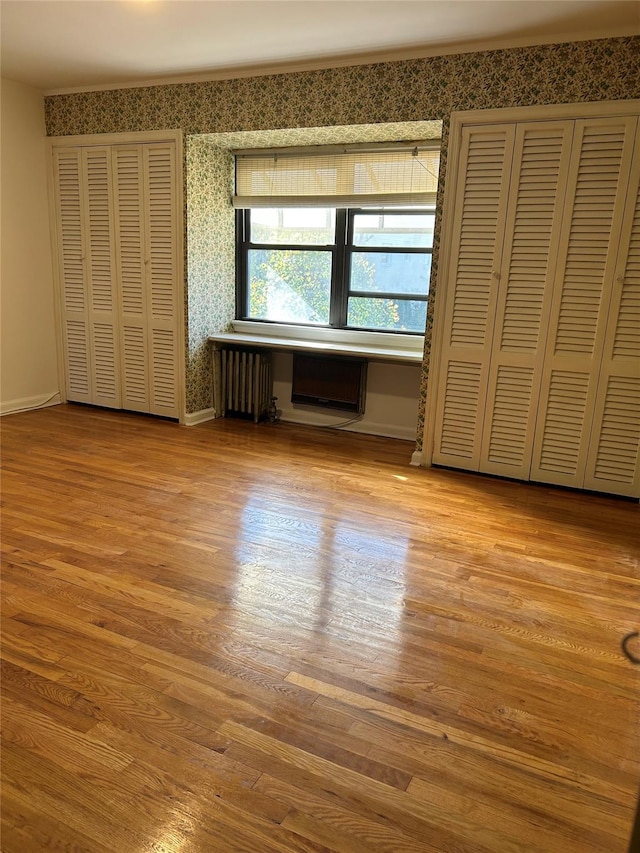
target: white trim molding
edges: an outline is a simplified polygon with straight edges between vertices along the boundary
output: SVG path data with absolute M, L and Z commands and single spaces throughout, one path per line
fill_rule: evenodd
M 355 420 L 351 422 L 348 413 L 332 413 L 331 415 L 315 411 L 306 411 L 300 407 L 294 408 L 283 408 L 280 417 L 281 422 L 315 427 L 323 429 L 333 429 L 346 432 L 360 433 L 407 441 L 415 445 L 415 428 L 404 427 L 397 425 Z
M 45 394 L 24 398 L 17 399 L 0 403 L 0 416 L 39 409 L 57 405 L 61 405 L 62 401 L 60 393 L 56 391 L 49 395 Z
M 274 350 L 318 352 L 328 354 L 357 356 L 377 360 L 423 364 L 424 336 L 398 333 L 371 332 L 319 327 L 295 326 L 283 324 L 235 320 L 231 332 L 210 335 L 209 339 L 215 346 L 234 345 L 251 345 Z
M 298 73 L 374 64 L 404 61 L 461 54 L 540 46 L 551 44 L 590 41 L 595 39 L 616 38 L 638 35 L 636 26 L 612 26 L 608 28 L 600 28 L 596 35 L 591 29 L 567 33 L 560 37 L 555 33 L 543 35 L 524 34 L 517 37 L 495 37 L 456 41 L 447 44 L 419 45 L 336 54 L 320 58 L 292 60 L 283 58 L 277 61 L 221 67 L 194 73 L 171 73 L 151 77 L 90 84 L 83 86 L 61 87 L 45 90 L 43 95 L 50 96 L 133 88 L 166 86 Z
M 134 131 L 117 133 L 112 133 L 47 137 L 46 141 L 49 148 L 58 147 L 83 147 L 97 145 L 138 144 L 148 142 L 175 142 L 178 147 L 177 154 L 182 154 L 183 130 Z
M 582 118 L 637 115 L 640 108 L 640 98 L 623 100 L 530 106 L 501 108 L 482 110 L 456 111 L 451 113 L 451 117 L 449 138 L 451 142 L 455 135 L 459 135 L 463 126 L 478 126 L 497 123 L 531 121 L 547 121 L 555 119 L 578 119 Z
M 183 422 L 185 426 L 193 426 L 215 419 L 216 415 L 214 407 L 209 408 L 186 414 Z
M 413 467 L 425 467 L 424 463 L 423 452 L 418 450 L 413 452 L 411 457 L 410 464 Z

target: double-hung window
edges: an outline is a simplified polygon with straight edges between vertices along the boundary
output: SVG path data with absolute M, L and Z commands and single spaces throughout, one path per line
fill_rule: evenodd
M 415 146 L 390 149 L 322 155 L 279 154 L 245 155 L 249 163 L 238 155 L 236 180 L 237 234 L 237 318 L 338 328 L 424 333 L 433 241 L 435 195 L 439 152 L 431 145 L 425 149 Z
M 239 318 L 246 319 L 387 331 L 424 332 L 431 265 L 434 215 L 430 209 L 345 208 L 306 208 L 261 208 L 245 210 L 239 217 Z

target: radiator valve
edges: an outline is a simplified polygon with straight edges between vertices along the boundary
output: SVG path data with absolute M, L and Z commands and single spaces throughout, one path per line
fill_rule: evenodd
M 274 423 L 278 422 L 279 418 L 279 413 L 276 406 L 277 397 L 272 396 L 269 403 L 267 411 L 267 421 L 270 423 Z

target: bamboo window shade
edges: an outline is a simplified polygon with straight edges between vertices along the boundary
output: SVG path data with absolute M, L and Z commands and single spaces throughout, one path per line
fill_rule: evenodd
M 236 153 L 236 190 L 233 202 L 234 208 L 275 207 L 350 207 L 386 205 L 435 205 L 440 154 L 437 148 L 413 144 L 401 147 L 378 149 L 370 146 L 361 150 L 346 149 L 323 151 L 306 150 Z

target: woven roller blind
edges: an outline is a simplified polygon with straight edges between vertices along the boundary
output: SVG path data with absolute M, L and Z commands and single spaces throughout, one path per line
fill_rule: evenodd
M 355 207 L 365 205 L 398 205 L 435 204 L 439 163 L 439 150 L 414 148 L 353 151 L 335 153 L 281 153 L 236 155 L 236 193 L 232 203 L 235 208 L 324 206 L 329 207 Z

